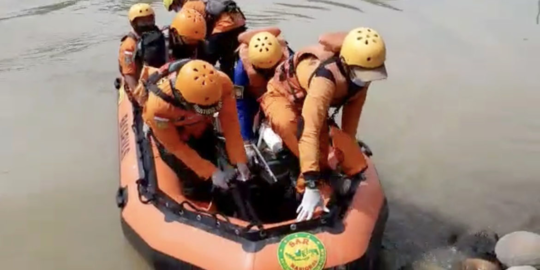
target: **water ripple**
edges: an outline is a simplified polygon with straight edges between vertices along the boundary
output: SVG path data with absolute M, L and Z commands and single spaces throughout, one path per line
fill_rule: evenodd
M 404 10 L 395 7 L 389 4 L 385 3 L 388 0 L 360 0 L 366 2 L 367 2 L 374 5 L 381 7 L 387 8 L 396 11 L 402 11 Z
M 69 55 L 80 52 L 100 43 L 112 39 L 112 37 L 110 37 L 97 34 L 88 34 L 79 36 L 49 44 L 35 49 L 23 54 L 11 58 L 1 59 L 0 64 L 0 72 L 18 70 L 24 69 L 34 65 L 45 63 L 49 63 L 53 61 L 65 61 L 69 60 Z
M 70 0 L 66 1 L 37 7 L 26 9 L 23 10 L 13 15 L 5 17 L 0 18 L 0 21 L 2 21 L 19 18 L 31 16 L 44 15 L 49 13 L 67 8 L 73 6 L 79 2 L 81 0 Z
M 307 5 L 294 4 L 282 3 L 275 3 L 275 5 L 277 5 L 294 8 L 306 9 L 310 9 L 319 10 L 329 11 L 331 9 L 324 7 L 313 6 Z
M 308 2 L 321 3 L 327 4 L 332 6 L 345 8 L 351 10 L 357 11 L 360 12 L 364 12 L 360 8 L 347 4 L 336 2 L 328 0 L 307 0 Z

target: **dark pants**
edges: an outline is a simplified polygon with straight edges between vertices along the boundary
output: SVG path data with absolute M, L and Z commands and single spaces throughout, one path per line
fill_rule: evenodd
M 207 55 L 204 58 L 209 62 L 215 65 L 219 60 L 220 66 L 220 70 L 227 74 L 231 80 L 233 79 L 234 65 L 235 65 L 236 57 L 235 51 L 239 46 L 238 36 L 245 31 L 247 27 L 243 26 L 236 29 L 226 32 L 214 34 L 210 35 L 207 39 L 208 45 L 206 52 Z
M 175 172 L 182 183 L 182 191 L 184 196 L 190 200 L 203 201 L 208 201 L 212 199 L 212 181 L 208 179 L 202 179 L 192 170 L 172 154 L 166 151 L 164 147 L 159 144 L 158 145 L 159 152 L 162 160 Z M 216 147 L 217 139 L 212 128 L 207 129 L 200 138 L 192 138 L 186 143 L 204 159 L 211 161 L 212 163 L 217 164 L 217 154 Z

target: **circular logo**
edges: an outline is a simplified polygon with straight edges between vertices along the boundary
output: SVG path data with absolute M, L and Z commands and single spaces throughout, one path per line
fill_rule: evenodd
M 322 242 L 313 234 L 302 232 L 291 234 L 282 239 L 278 248 L 278 258 L 280 265 L 283 270 L 322 270 L 326 262 L 326 250 Z

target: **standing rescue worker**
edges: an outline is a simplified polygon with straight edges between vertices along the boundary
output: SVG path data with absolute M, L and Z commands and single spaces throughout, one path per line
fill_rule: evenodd
M 119 70 L 124 80 L 126 93 L 131 97 L 131 91 L 136 88 L 140 74 L 144 64 L 151 66 L 158 67 L 165 64 L 167 55 L 166 42 L 164 35 L 155 23 L 155 15 L 154 11 L 150 5 L 145 3 L 139 3 L 132 6 L 128 13 L 128 18 L 132 28 L 132 31 L 122 38 L 120 47 L 118 60 L 119 66 Z
M 181 12 L 177 13 L 169 27 L 169 52 L 170 60 L 191 58 L 196 59 L 199 53 L 199 50 L 204 50 L 204 39 L 206 35 L 206 23 L 201 15 L 196 10 L 183 8 Z M 150 74 L 158 71 L 159 67 L 155 68 L 155 67 L 145 65 L 141 73 L 138 86 L 133 92 L 133 98 L 140 104 L 144 104 L 147 98 L 147 92 L 144 85 Z
M 281 32 L 279 28 L 273 27 L 248 31 L 241 34 L 238 39 L 240 43 L 238 54 L 239 58 L 236 62 L 233 77 L 233 82 L 235 86 L 235 93 L 237 101 L 237 107 L 242 135 L 245 145 L 256 140 L 253 130 L 253 124 L 255 116 L 259 110 L 259 105 L 258 100 L 266 91 L 268 80 L 273 77 L 277 65 L 288 58 L 290 52 L 284 39 L 277 39 Z
M 212 183 L 219 188 L 227 189 L 227 182 L 232 176 L 217 168 L 215 164 L 217 160 L 215 147 L 217 138 L 214 133 L 213 123 L 214 113 L 219 113 L 218 117 L 226 142 L 226 149 L 230 162 L 237 167 L 240 174 L 244 179 L 249 178 L 249 170 L 246 164 L 247 160 L 240 132 L 233 90 L 233 85 L 230 79 L 223 73 L 205 61 L 185 59 L 174 62 L 159 72 L 150 75 L 146 85 L 149 95 L 143 110 L 143 121 L 149 126 L 152 135 L 156 140 L 162 158 L 176 173 L 182 182 L 184 195 L 189 199 L 198 200 L 208 200 Z
M 219 60 L 220 70 L 224 71 L 232 80 L 235 58 L 235 50 L 239 47 L 238 36 L 247 29 L 245 16 L 237 5 L 235 1 L 231 0 L 163 0 L 165 8 L 169 11 L 178 11 L 182 8 L 191 8 L 197 10 L 204 16 L 207 23 L 207 47 L 206 52 L 207 56 L 203 58 L 215 65 Z
M 315 209 L 320 206 L 326 211 L 319 189 L 323 179 L 321 172 L 329 168 L 328 159 L 330 147 L 342 157 L 339 164 L 341 170 L 351 179 L 362 180 L 367 163 L 355 138 L 360 117 L 370 82 L 385 79 L 387 75 L 384 63 L 386 58 L 386 48 L 383 39 L 375 30 L 368 28 L 358 28 L 347 33 L 321 35 L 319 44 L 302 49 L 278 67 L 275 75 L 268 84 L 268 91 L 261 99 L 261 107 L 275 132 L 280 135 L 287 147 L 300 159 L 301 176 L 297 184 L 297 192 L 304 193 L 302 201 L 297 211 L 299 221 L 311 218 Z M 332 117 L 328 118 L 328 110 L 331 106 L 339 110 L 343 106 L 342 121 L 342 131 L 335 127 Z

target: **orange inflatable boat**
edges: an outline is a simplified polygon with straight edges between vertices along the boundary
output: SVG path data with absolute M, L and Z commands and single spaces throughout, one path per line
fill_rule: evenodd
M 119 87 L 118 113 L 120 173 L 120 182 L 116 197 L 117 206 L 121 209 L 121 222 L 124 235 L 128 240 L 147 260 L 154 269 L 261 270 L 311 270 L 334 269 L 378 269 L 378 257 L 383 233 L 388 215 L 386 199 L 375 168 L 369 158 L 369 169 L 365 172 L 366 179 L 360 183 L 351 183 L 348 197 L 342 197 L 340 201 L 331 196 L 327 204 L 331 213 L 318 216 L 309 221 L 295 222 L 296 205 L 291 206 L 292 215 L 286 220 L 260 222 L 256 223 L 220 212 L 217 203 L 211 202 L 206 203 L 190 201 L 183 197 L 181 184 L 176 175 L 162 160 L 155 142 L 145 134 L 140 112 L 125 95 L 123 89 Z

